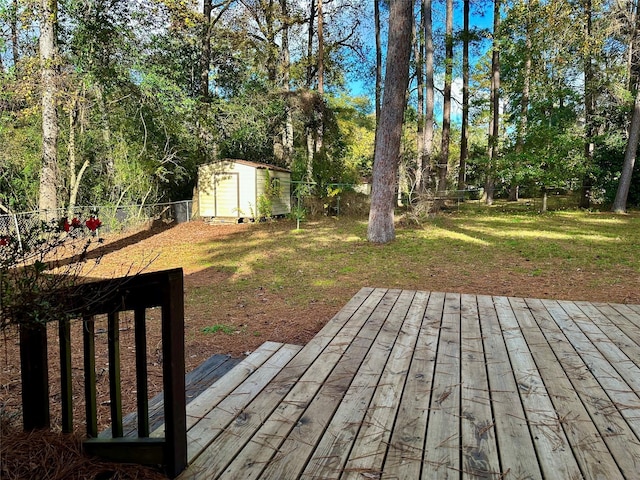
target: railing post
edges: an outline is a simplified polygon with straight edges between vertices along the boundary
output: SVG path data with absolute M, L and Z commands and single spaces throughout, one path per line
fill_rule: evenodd
M 23 426 L 26 431 L 50 427 L 49 396 L 48 361 L 47 348 L 47 330 L 44 324 L 23 325 L 20 328 L 20 347 L 21 369 L 23 414 Z
M 169 462 L 167 466 L 167 474 L 172 478 L 176 477 L 187 465 L 186 418 L 186 407 L 184 345 L 184 304 L 183 273 L 181 269 L 169 272 L 168 283 L 164 285 L 165 290 L 164 294 L 165 302 L 162 309 L 162 330 L 165 423 L 165 454 Z

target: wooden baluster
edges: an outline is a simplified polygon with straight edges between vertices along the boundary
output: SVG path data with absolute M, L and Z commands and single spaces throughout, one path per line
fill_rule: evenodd
M 58 327 L 60 351 L 60 370 L 62 421 L 62 429 L 63 433 L 71 433 L 73 430 L 72 373 L 71 366 L 71 347 L 70 324 L 70 319 L 60 319 Z
M 112 438 L 123 438 L 122 404 L 120 370 L 120 353 L 119 330 L 119 313 L 108 313 L 108 345 L 110 396 L 111 417 L 112 425 Z
M 84 375 L 85 389 L 85 405 L 87 428 L 87 437 L 94 438 L 98 437 L 97 416 L 95 356 L 95 320 L 93 316 L 83 318 Z
M 136 371 L 137 405 L 138 433 L 138 437 L 148 437 L 150 428 L 149 423 L 148 398 L 147 369 L 147 353 L 145 308 L 136 308 L 134 317 L 135 333 Z
M 47 330 L 44 324 L 20 325 L 20 346 L 21 368 L 23 413 L 23 424 L 25 431 L 44 428 L 49 428 L 50 424 L 49 401 L 49 388 L 47 350 Z

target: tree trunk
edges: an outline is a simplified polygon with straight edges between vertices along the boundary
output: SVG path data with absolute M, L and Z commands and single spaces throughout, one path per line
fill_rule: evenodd
M 517 127 L 515 151 L 518 163 L 520 155 L 524 152 L 524 147 L 528 126 L 528 116 L 530 93 L 532 62 L 532 55 L 531 22 L 529 8 L 529 4 L 527 4 L 526 22 L 525 29 L 525 58 L 524 65 L 522 94 L 520 106 L 520 117 Z M 510 201 L 519 201 L 519 186 L 513 183 L 510 187 L 509 198 Z
M 395 239 L 394 218 L 394 201 L 397 178 L 404 112 L 406 104 L 406 92 L 408 85 L 409 64 L 411 49 L 411 25 L 413 21 L 412 2 L 404 0 L 390 0 L 390 9 L 388 45 L 383 99 L 376 143 L 370 213 L 369 212 L 368 240 L 375 243 L 387 243 Z
M 376 56 L 376 65 L 375 88 L 375 100 L 376 126 L 379 121 L 380 117 L 382 90 L 382 56 L 381 33 L 380 8 L 380 0 L 374 0 L 374 10 L 375 32 Z
M 276 54 L 277 50 L 276 35 L 274 8 L 273 0 L 269 0 L 267 4 L 263 7 L 265 16 L 263 32 L 266 38 L 266 62 L 267 76 L 271 86 L 275 86 L 277 79 L 277 67 L 278 59 Z
M 640 0 L 633 2 L 629 2 L 630 10 L 630 19 L 628 27 L 628 31 L 630 32 L 628 44 L 627 67 L 627 90 L 634 92 L 638 87 L 638 81 L 640 77 L 640 16 L 638 10 L 640 7 Z
M 204 20 L 202 34 L 202 43 L 200 55 L 200 80 L 199 91 L 202 101 L 206 102 L 210 99 L 209 82 L 209 72 L 211 61 L 211 43 L 213 28 L 220 19 L 223 14 L 229 7 L 233 0 L 221 0 L 219 4 L 214 5 L 211 0 L 203 0 L 203 14 Z M 214 17 L 214 8 L 216 12 Z
M 104 148 L 107 153 L 111 150 L 111 135 L 108 115 L 104 98 L 104 93 L 101 85 L 96 85 L 94 93 L 96 98 L 96 103 L 98 108 L 100 119 L 100 127 L 102 131 L 102 139 L 104 143 Z M 107 178 L 112 180 L 115 175 L 115 166 L 113 158 L 110 154 L 107 154 L 104 167 Z
M 12 53 L 13 67 L 17 72 L 19 60 L 19 47 L 18 24 L 18 0 L 13 0 L 11 10 L 11 19 L 10 24 L 11 33 Z
M 281 59 L 282 77 L 282 87 L 285 97 L 284 101 L 285 109 L 285 124 L 282 133 L 282 143 L 283 153 L 282 158 L 283 164 L 289 167 L 291 165 L 293 154 L 293 137 L 294 133 L 293 128 L 293 120 L 290 93 L 291 88 L 290 83 L 290 60 L 289 37 L 289 17 L 287 0 L 280 0 L 283 19 L 281 46 L 282 45 Z
M 631 122 L 628 142 L 626 147 L 622 173 L 620 179 L 615 199 L 611 210 L 616 213 L 622 213 L 626 212 L 626 206 L 628 194 L 630 188 L 634 165 L 636 158 L 638 143 L 640 140 L 640 90 L 637 91 Z
M 42 130 L 43 134 L 42 147 L 42 160 L 39 190 L 39 209 L 44 220 L 50 220 L 54 218 L 58 207 L 56 186 L 58 179 L 58 158 L 57 154 L 58 136 L 58 121 L 56 100 L 57 82 L 57 54 L 56 50 L 57 2 L 53 0 L 42 0 L 41 5 L 42 10 L 41 17 L 39 46 L 40 50 L 42 101 Z
M 308 27 L 307 54 L 308 62 L 307 67 L 306 82 L 306 86 L 309 90 L 312 88 L 314 75 L 313 68 L 313 42 L 314 34 L 315 14 L 316 10 L 314 1 L 309 1 L 310 9 Z
M 68 153 L 68 166 L 70 174 L 70 180 L 69 185 L 70 189 L 69 196 L 69 202 L 67 210 L 67 218 L 73 217 L 80 185 L 82 177 L 89 165 L 89 161 L 85 160 L 80 170 L 76 173 L 77 156 L 76 153 L 76 131 L 78 112 L 77 98 L 75 94 L 69 109 L 69 130 Z
M 470 70 L 469 61 L 469 54 L 470 32 L 469 33 L 470 0 L 464 0 L 463 7 L 463 69 L 462 73 L 463 79 L 462 119 L 461 132 L 460 155 L 458 182 L 458 190 L 464 190 L 466 186 L 466 164 L 468 157 L 468 145 L 469 101 L 469 74 Z
M 324 30 L 323 21 L 323 12 L 322 8 L 323 4 L 323 0 L 317 0 L 317 35 L 318 39 L 317 68 L 317 87 L 318 93 L 322 96 L 324 92 L 324 45 L 323 28 Z
M 212 5 L 211 0 L 203 0 L 203 14 L 204 20 L 202 38 L 202 46 L 200 62 L 200 96 L 203 102 L 207 102 L 209 98 L 209 72 L 211 56 L 211 23 Z
M 425 48 L 425 103 L 424 136 L 424 155 L 423 164 L 424 170 L 423 177 L 425 188 L 429 181 L 433 151 L 434 133 L 434 49 L 432 27 L 432 0 L 422 0 L 423 18 L 423 25 Z
M 323 147 L 324 127 L 324 111 L 323 107 L 324 97 L 324 39 L 323 32 L 324 28 L 323 23 L 324 20 L 322 6 L 324 0 L 317 0 L 317 35 L 318 39 L 317 82 L 317 89 L 320 102 L 318 113 L 319 117 L 315 143 L 315 150 L 317 154 Z
M 499 45 L 498 41 L 500 26 L 500 0 L 494 0 L 493 42 L 492 49 L 491 80 L 490 106 L 491 112 L 491 118 L 489 126 L 488 147 L 488 157 L 487 180 L 485 186 L 485 201 L 488 206 L 493 203 L 495 187 L 495 165 L 498 155 L 499 125 L 499 103 L 500 74 Z
M 416 69 L 417 99 L 417 128 L 416 145 L 417 149 L 416 160 L 416 165 L 414 177 L 414 187 L 419 194 L 423 192 L 424 180 L 423 181 L 424 159 L 424 74 L 423 69 L 424 49 L 424 45 L 422 33 L 417 31 L 415 20 L 412 25 L 412 31 L 414 46 L 414 54 Z
M 306 182 L 313 182 L 313 161 L 315 153 L 315 144 L 313 130 L 309 128 L 306 137 L 307 155 L 306 178 Z
M 447 177 L 450 143 L 451 111 L 452 78 L 453 74 L 453 0 L 447 0 L 446 7 L 445 54 L 445 72 L 443 96 L 443 116 L 442 129 L 441 148 L 438 169 L 438 191 L 442 192 L 447 189 Z
M 584 80 L 585 124 L 584 160 L 587 171 L 583 179 L 579 205 L 582 208 L 590 208 L 591 200 L 591 189 L 592 185 L 590 172 L 593 165 L 593 158 L 595 146 L 593 138 L 594 134 L 595 95 L 594 86 L 594 73 L 592 55 L 589 47 L 586 48 L 584 60 Z M 585 45 L 589 45 L 593 33 L 592 28 L 592 7 L 591 0 L 584 0 L 585 30 Z

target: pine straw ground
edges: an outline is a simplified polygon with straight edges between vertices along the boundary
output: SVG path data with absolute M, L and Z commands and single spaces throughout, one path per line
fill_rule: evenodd
M 105 462 L 82 454 L 80 437 L 76 435 L 66 435 L 46 431 L 22 432 L 13 427 L 5 428 L 0 434 L 0 479 L 7 480 L 166 480 L 165 476 L 156 470 L 143 466 Z

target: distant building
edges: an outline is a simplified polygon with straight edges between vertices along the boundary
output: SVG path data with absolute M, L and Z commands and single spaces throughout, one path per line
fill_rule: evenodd
M 262 163 L 233 159 L 226 159 L 218 162 L 201 165 L 198 172 L 198 193 L 199 213 L 201 217 L 246 220 L 255 220 L 267 216 L 282 216 L 291 212 L 291 172 L 284 168 Z

